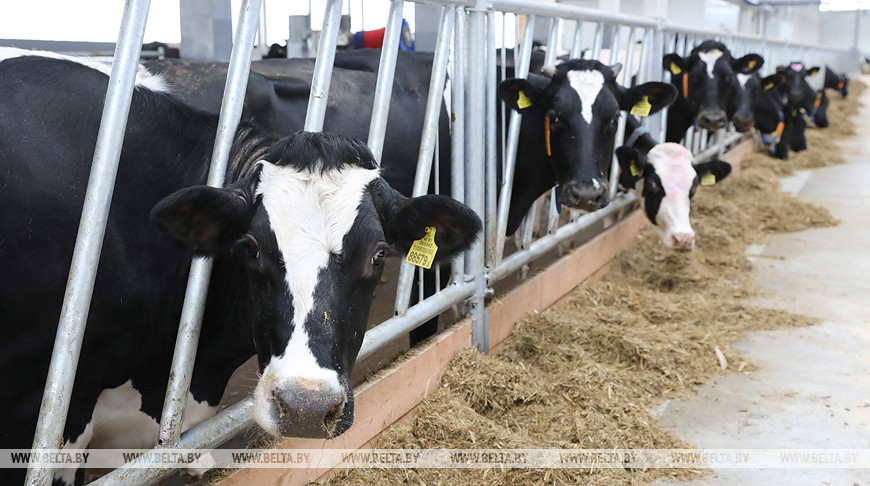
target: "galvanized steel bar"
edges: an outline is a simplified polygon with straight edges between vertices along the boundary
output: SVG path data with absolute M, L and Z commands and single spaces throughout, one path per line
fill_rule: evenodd
M 497 102 L 497 82 L 498 74 L 497 70 L 495 32 L 495 13 L 490 10 L 487 15 L 486 56 L 486 93 L 485 97 L 486 121 L 486 163 L 486 181 L 485 185 L 486 201 L 484 224 L 485 222 L 485 266 L 491 269 L 495 264 L 497 233 L 497 202 L 498 190 L 497 173 L 498 169 L 497 144 Z
M 500 264 L 503 255 L 506 236 L 507 222 L 510 207 L 511 195 L 513 185 L 519 136 L 522 120 L 522 116 L 515 111 L 511 111 L 510 122 L 508 131 L 506 148 L 503 154 L 504 162 L 504 173 L 498 203 L 498 221 L 496 266 Z M 519 57 L 515 56 L 515 77 L 524 78 L 528 76 L 529 59 L 530 59 L 535 20 L 535 16 L 528 16 L 526 21 L 523 33 Z
M 412 195 L 416 197 L 425 194 L 428 190 L 432 169 L 433 151 L 437 151 L 437 146 L 441 106 L 447 73 L 447 68 L 451 37 L 454 29 L 455 7 L 443 7 L 441 13 L 428 94 L 423 128 L 421 136 L 421 146 L 419 151 Z M 397 315 L 402 316 L 408 311 L 411 288 L 414 272 L 414 266 L 404 261 L 400 268 L 395 307 Z
M 486 0 L 479 0 L 474 9 L 468 11 L 468 42 L 465 43 L 467 64 L 466 129 L 465 198 L 465 203 L 483 219 L 486 215 L 485 211 L 486 201 L 484 187 L 486 153 L 485 127 L 486 93 Z M 485 269 L 485 245 L 479 239 L 466 254 L 466 273 L 474 278 L 475 288 L 474 294 L 468 302 L 470 314 L 472 318 L 472 344 L 479 351 L 485 354 L 489 354 L 489 332 L 488 321 L 485 317 L 485 298 L 487 286 L 487 277 Z
M 576 23 L 576 27 L 573 40 L 572 47 L 570 53 L 570 58 L 575 59 L 580 58 L 582 54 L 582 28 L 583 22 L 579 20 Z
M 559 46 L 562 19 L 552 19 L 551 22 L 546 54 L 544 63 L 545 67 L 555 65 Z M 553 190 L 551 190 L 548 202 L 547 233 L 553 233 L 558 226 L 559 220 L 559 212 L 557 208 L 556 199 Z
M 591 59 L 599 60 L 602 48 L 603 40 L 604 28 L 604 24 L 598 23 L 596 26 L 596 28 L 592 51 L 591 55 Z
M 191 266 L 161 419 L 157 445 L 167 446 L 176 444 L 180 436 L 192 375 L 213 262 L 212 258 L 194 258 Z M 259 23 L 261 0 L 243 0 L 230 61 L 207 184 L 213 187 L 222 187 L 226 176 L 227 165 L 234 137 L 242 112 L 249 73 L 254 42 Z
M 311 84 L 311 89 L 304 127 L 304 131 L 317 132 L 321 131 L 324 123 L 335 53 L 336 41 L 339 30 L 342 6 L 342 0 L 327 0 L 326 7 Z
M 376 87 L 374 97 L 374 101 L 367 143 L 373 154 L 376 161 L 380 165 L 393 86 L 395 69 L 397 61 L 397 55 L 402 28 L 404 0 L 392 0 L 390 6 L 389 13 L 382 46 Z
M 59 449 L 63 441 L 63 434 L 84 334 L 113 192 L 138 65 L 139 56 L 150 4 L 150 0 L 128 0 L 125 6 L 106 96 L 91 169 L 56 336 L 35 432 L 32 449 Z M 27 470 L 25 485 L 52 484 L 52 472 L 50 468 L 34 465 Z
M 452 119 L 451 146 L 451 181 L 452 197 L 460 202 L 464 202 L 465 192 L 465 87 L 467 81 L 465 73 L 466 63 L 466 14 L 464 9 L 456 9 L 456 14 L 453 41 L 454 41 L 453 60 L 453 73 L 451 87 Z M 452 281 L 456 283 L 464 280 L 465 262 L 465 256 L 461 255 L 455 258 L 452 267 Z

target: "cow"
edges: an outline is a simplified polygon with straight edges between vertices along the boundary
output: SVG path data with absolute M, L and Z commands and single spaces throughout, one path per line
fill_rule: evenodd
M 761 82 L 763 93 L 759 99 L 755 112 L 757 130 L 762 134 L 762 141 L 769 146 L 769 151 L 773 156 L 784 160 L 788 158 L 789 150 L 800 151 L 807 149 L 806 139 L 804 132 L 807 124 L 804 114 L 809 114 L 815 119 L 814 109 L 817 95 L 807 82 L 805 77 L 814 75 L 819 71 L 818 67 L 807 69 L 801 62 L 793 62 L 788 66 L 779 66 L 776 73 L 765 78 Z
M 811 123 L 819 128 L 825 128 L 829 126 L 829 121 L 827 115 L 827 109 L 830 103 L 830 99 L 828 97 L 824 88 L 823 89 L 817 90 L 814 97 L 813 106 L 810 112 L 807 114 Z
M 839 75 L 828 66 L 825 66 L 825 77 L 823 89 L 834 89 L 844 98 L 846 98 L 848 91 L 848 84 L 849 80 L 844 73 Z
M 718 41 L 707 40 L 695 47 L 687 58 L 674 53 L 666 54 L 663 58 L 663 68 L 671 73 L 671 83 L 678 89 L 681 96 L 669 109 L 666 142 L 679 142 L 684 136 L 687 129 L 694 124 L 698 127 L 712 131 L 722 128 L 728 120 L 726 111 L 731 95 L 741 87 L 736 75 L 749 75 L 758 70 L 763 63 L 763 58 L 757 54 L 748 54 L 738 59 L 734 59 L 726 45 Z M 740 129 L 749 130 L 752 122 L 748 112 L 735 111 L 736 121 L 734 125 Z
M 712 185 L 722 180 L 730 174 L 731 166 L 726 161 L 714 160 L 693 165 L 693 155 L 688 149 L 676 143 L 667 142 L 653 146 L 646 154 L 631 147 L 624 146 L 617 148 L 616 153 L 621 170 L 619 180 L 620 185 L 624 188 L 635 192 L 641 202 L 645 214 L 667 248 L 680 251 L 689 251 L 695 248 L 695 234 L 689 219 L 691 199 L 700 185 Z
M 296 132 L 277 140 L 242 122 L 233 136 L 224 189 L 205 185 L 218 116 L 191 108 L 163 89 L 148 73 L 141 73 L 133 95 L 85 333 L 63 436 L 64 448 L 149 448 L 155 443 L 191 258 L 211 256 L 214 263 L 183 426 L 185 430 L 214 414 L 232 372 L 252 355 L 260 368 L 253 401 L 254 420 L 275 436 L 334 437 L 346 431 L 353 423 L 353 394 L 349 380 L 364 334 L 373 290 L 380 279 L 387 251 L 407 252 L 413 242 L 433 232 L 439 260 L 446 261 L 471 246 L 481 231 L 481 219 L 466 206 L 446 196 L 405 197 L 386 183 L 368 148 L 360 141 L 333 134 Z M 0 193 L 0 327 L 4 335 L 0 363 L 7 392 L 0 395 L 0 448 L 29 448 L 37 419 L 108 82 L 105 70 L 72 60 L 6 52 L 0 64 Z M 58 471 L 54 481 L 67 485 L 83 481 L 83 468 Z M 19 484 L 23 469 L 3 470 L 2 484 Z

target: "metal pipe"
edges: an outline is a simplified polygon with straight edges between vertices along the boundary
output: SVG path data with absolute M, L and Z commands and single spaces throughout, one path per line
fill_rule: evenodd
M 467 81 L 465 73 L 466 61 L 466 12 L 462 9 L 456 9 L 456 15 L 453 39 L 454 43 L 453 58 L 453 72 L 451 88 L 452 117 L 453 123 L 451 137 L 451 181 L 452 197 L 458 201 L 464 202 L 465 198 L 465 100 L 465 88 Z M 456 283 L 464 280 L 465 262 L 465 256 L 461 255 L 455 258 L 452 267 L 452 282 Z
M 562 19 L 552 19 L 551 22 L 546 54 L 544 63 L 545 67 L 555 65 L 557 57 L 557 53 L 559 46 L 561 23 Z M 559 212 L 556 203 L 556 199 L 551 189 L 549 199 L 547 225 L 547 232 L 552 234 L 558 226 L 559 220 Z
M 304 131 L 317 132 L 322 130 L 324 122 L 331 80 L 331 73 L 333 68 L 337 35 L 339 30 L 342 6 L 342 0 L 327 0 L 326 7 L 311 84 L 311 88 L 304 127 Z
M 497 200 L 498 192 L 497 171 L 498 167 L 497 146 L 497 102 L 497 74 L 495 31 L 495 14 L 490 10 L 487 14 L 486 61 L 486 93 L 485 97 L 486 121 L 486 163 L 486 181 L 485 191 L 486 195 L 485 220 L 485 266 L 491 269 L 495 264 L 497 233 Z
M 529 250 L 515 253 L 504 259 L 490 274 L 490 282 L 496 282 L 519 270 L 522 266 L 552 250 L 555 246 L 567 240 L 592 225 L 608 217 L 618 214 L 620 210 L 627 207 L 636 202 L 636 197 L 631 193 L 622 195 L 604 208 L 582 216 L 577 222 L 560 227 L 555 234 L 543 236 L 532 243 Z
M 511 113 L 506 148 L 503 154 L 505 169 L 498 202 L 498 223 L 496 265 L 500 262 L 503 256 L 508 215 L 510 208 L 511 195 L 514 178 L 519 136 L 523 116 L 513 110 Z M 515 77 L 524 78 L 528 76 L 529 59 L 530 59 L 535 20 L 535 16 L 529 16 L 526 20 L 522 38 L 522 44 L 520 50 L 520 57 L 515 59 Z
M 495 102 L 486 99 L 486 0 L 479 0 L 475 8 L 468 13 L 468 41 L 465 45 L 468 70 L 467 84 L 468 94 L 466 98 L 467 132 L 466 142 L 465 185 L 465 203 L 485 221 L 487 215 L 485 211 L 486 205 L 485 191 L 481 190 L 485 183 L 486 142 L 485 137 L 485 121 L 486 106 Z M 485 298 L 487 286 L 487 276 L 485 268 L 485 245 L 479 240 L 466 254 L 466 273 L 474 277 L 475 289 L 474 294 L 468 302 L 470 314 L 472 318 L 472 344 L 480 353 L 489 354 L 489 330 L 488 321 L 485 317 Z
M 423 127 L 421 137 L 421 146 L 419 151 L 412 196 L 416 197 L 427 194 L 432 169 L 433 153 L 437 148 L 438 135 L 442 100 L 446 77 L 451 36 L 453 31 L 455 11 L 454 7 L 442 7 L 430 81 Z M 414 266 L 404 261 L 400 268 L 395 307 L 397 315 L 403 315 L 408 311 Z
M 127 0 L 125 6 L 106 96 L 91 169 L 56 336 L 33 441 L 32 449 L 59 449 L 61 444 L 95 281 L 111 201 L 135 82 L 142 42 L 151 0 Z M 53 481 L 50 468 L 34 465 L 27 470 L 25 485 L 49 484 Z
M 193 369 L 213 263 L 212 258 L 194 258 L 191 266 L 162 413 L 157 445 L 167 446 L 176 444 L 180 437 Z M 259 23 L 261 0 L 243 0 L 230 61 L 207 184 L 213 187 L 223 187 L 226 176 L 227 165 L 234 137 L 242 112 L 250 68 L 253 46 Z
M 570 58 L 575 59 L 580 58 L 582 54 L 582 28 L 583 22 L 580 20 L 576 20 L 576 27 L 572 47 L 570 55 Z
M 591 59 L 599 60 L 602 48 L 604 28 L 604 24 L 598 23 L 596 26 L 595 36 L 594 38 L 593 47 L 591 55 Z
M 376 161 L 380 166 L 392 92 L 398 49 L 402 26 L 404 0 L 392 0 L 391 3 L 380 57 L 378 74 L 368 138 L 368 145 L 372 152 Z

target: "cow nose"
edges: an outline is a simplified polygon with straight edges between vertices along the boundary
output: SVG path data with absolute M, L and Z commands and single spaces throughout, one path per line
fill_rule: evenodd
M 337 425 L 340 421 L 347 398 L 344 391 L 328 384 L 306 379 L 297 379 L 272 390 L 270 400 L 274 417 L 281 435 L 287 437 L 328 438 L 333 436 Z
M 683 251 L 689 251 L 694 249 L 695 243 L 695 239 L 694 234 L 688 233 L 675 233 L 670 236 L 670 248 L 674 250 Z
M 606 185 L 596 180 L 590 183 L 588 182 L 568 184 L 563 184 L 560 191 L 559 198 L 560 203 L 570 208 L 589 211 L 594 211 L 603 208 L 609 203 L 608 190 Z
M 754 118 L 752 114 L 747 114 L 737 113 L 733 116 L 732 121 L 735 127 L 738 132 L 746 132 L 750 130 L 754 127 Z
M 705 111 L 700 113 L 697 121 L 699 126 L 708 130 L 715 130 L 723 127 L 726 120 L 726 116 L 724 112 L 720 111 Z

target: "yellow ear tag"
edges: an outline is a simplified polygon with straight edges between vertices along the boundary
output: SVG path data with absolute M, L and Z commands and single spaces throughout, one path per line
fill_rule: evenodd
M 406 257 L 405 261 L 412 264 L 426 269 L 430 269 L 438 248 L 434 241 L 434 237 L 437 229 L 433 227 L 425 227 L 426 234 L 423 238 L 414 241 Z
M 703 186 L 711 186 L 716 184 L 716 177 L 713 173 L 709 172 L 708 171 L 701 179 L 700 184 Z
M 527 97 L 523 91 L 519 91 L 518 96 L 517 102 L 517 106 L 521 109 L 527 108 L 528 107 L 532 105 L 532 103 L 528 97 Z
M 753 69 L 757 63 L 758 62 L 754 60 L 750 60 L 748 63 L 748 67 L 749 69 Z
M 670 69 L 673 75 L 679 75 L 682 71 L 680 67 L 673 62 L 671 62 L 670 65 Z
M 634 160 L 632 160 L 629 168 L 632 175 L 636 177 L 641 175 L 641 171 L 637 166 Z
M 652 107 L 648 100 L 648 96 L 643 96 L 641 100 L 636 103 L 631 109 L 630 114 L 639 116 L 644 117 L 648 116 Z
M 774 83 L 772 82 L 770 83 L 769 83 L 764 86 L 764 90 L 769 90 L 773 88 L 774 87 Z

